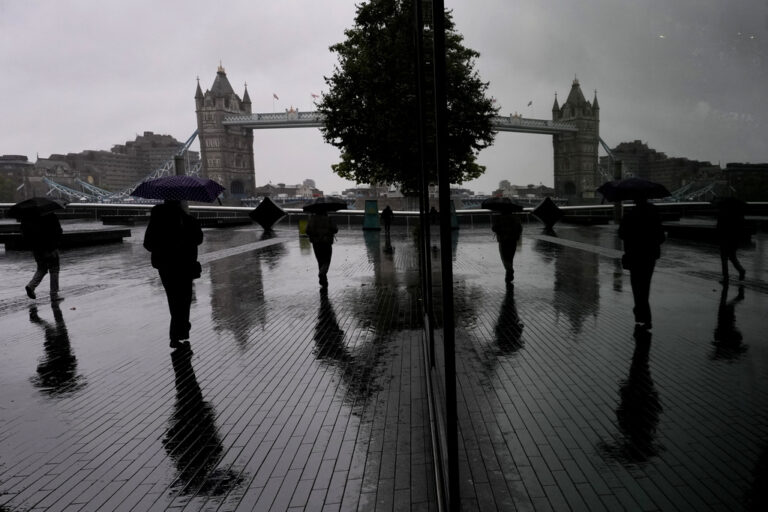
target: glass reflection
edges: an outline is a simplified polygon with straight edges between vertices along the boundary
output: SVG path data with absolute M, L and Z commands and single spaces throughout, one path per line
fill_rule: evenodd
M 43 393 L 52 397 L 58 397 L 76 392 L 83 388 L 86 384 L 85 378 L 77 373 L 77 360 L 72 350 L 66 325 L 58 302 L 52 302 L 51 307 L 55 321 L 52 323 L 41 318 L 35 305 L 29 307 L 29 318 L 32 323 L 41 327 L 45 333 L 44 355 L 40 360 L 37 369 L 37 376 L 31 379 L 33 383 Z
M 175 377 L 176 399 L 168 428 L 162 441 L 163 446 L 176 467 L 178 479 L 174 484 L 185 495 L 203 494 L 209 496 L 221 496 L 226 494 L 242 482 L 244 478 L 230 469 L 216 469 L 223 452 L 223 448 L 216 424 L 215 410 L 204 398 L 191 363 L 192 351 L 179 349 L 173 352 L 171 356 Z

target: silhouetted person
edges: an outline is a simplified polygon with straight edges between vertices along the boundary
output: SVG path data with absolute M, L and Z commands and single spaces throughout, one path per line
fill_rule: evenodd
M 391 224 L 394 213 L 390 206 L 388 205 L 382 210 L 381 217 L 382 221 L 385 230 L 385 234 L 388 236 L 390 233 Z
M 661 218 L 655 206 L 649 203 L 644 199 L 636 199 L 634 207 L 625 214 L 621 221 L 618 233 L 619 237 L 624 241 L 624 256 L 623 261 L 630 272 L 630 279 L 634 300 L 634 314 L 636 323 L 647 329 L 652 327 L 649 299 L 651 281 L 656 261 L 660 256 L 660 245 L 664 242 L 665 237 L 661 222 Z
M 511 354 L 518 351 L 523 345 L 521 338 L 524 325 L 520 320 L 517 310 L 514 295 L 514 288 L 510 287 L 506 291 L 505 297 L 500 310 L 499 315 L 495 329 L 496 340 L 499 350 L 503 354 Z
M 739 245 L 744 234 L 745 227 L 744 210 L 743 205 L 736 199 L 726 200 L 720 203 L 718 211 L 716 229 L 720 251 L 722 275 L 723 283 L 727 283 L 729 279 L 729 259 L 739 274 L 739 280 L 744 280 L 746 271 L 737 258 L 736 252 Z
M 171 355 L 175 377 L 176 399 L 168 428 L 162 441 L 163 446 L 176 466 L 179 480 L 184 489 L 182 493 L 191 495 L 200 494 L 211 496 L 222 496 L 239 483 L 242 479 L 230 470 L 217 470 L 223 451 L 222 443 L 216 424 L 215 410 L 204 398 L 191 363 L 192 353 L 188 351 L 174 351 Z
M 84 386 L 83 377 L 77 374 L 77 360 L 72 351 L 67 329 L 58 302 L 51 302 L 55 322 L 53 324 L 39 317 L 36 305 L 30 307 L 29 317 L 31 322 L 43 328 L 45 335 L 44 349 L 45 353 L 37 368 L 37 377 L 33 382 L 35 386 L 41 388 L 41 391 L 51 396 L 55 396 L 76 391 Z
M 713 359 L 733 359 L 745 352 L 747 348 L 742 342 L 743 336 L 736 326 L 735 315 L 735 304 L 744 299 L 744 287 L 740 286 L 736 297 L 729 301 L 727 300 L 728 292 L 727 282 L 722 288 L 717 318 L 717 325 L 714 331 L 714 339 L 713 344 L 714 348 Z
M 433 205 L 430 209 L 429 214 L 430 223 L 434 225 L 439 225 L 440 221 L 440 218 L 439 213 Z
M 497 239 L 500 256 L 505 269 L 505 283 L 509 285 L 513 283 L 514 277 L 513 261 L 515 256 L 517 245 L 522 233 L 522 226 L 517 216 L 511 213 L 503 213 L 492 216 L 492 229 Z
M 332 256 L 332 246 L 335 234 L 338 232 L 338 228 L 330 217 L 325 213 L 319 213 L 309 216 L 306 232 L 312 245 L 319 269 L 319 282 L 322 288 L 327 288 L 328 284 L 327 275 L 329 269 Z
M 52 301 L 60 300 L 59 291 L 59 249 L 61 238 L 63 232 L 58 218 L 52 212 L 39 216 L 26 216 L 21 219 L 21 230 L 24 241 L 31 247 L 37 266 L 35 274 L 25 288 L 27 294 L 31 299 L 36 299 L 35 290 L 48 272 L 50 277 L 50 296 Z
M 658 395 L 651 377 L 649 366 L 649 355 L 651 343 L 651 333 L 645 329 L 637 327 L 634 332 L 635 346 L 628 378 L 620 386 L 620 403 L 616 411 L 618 424 L 625 438 L 625 444 L 621 455 L 633 462 L 642 462 L 655 455 L 658 451 L 655 440 L 657 426 L 662 409 Z
M 157 269 L 167 296 L 171 318 L 169 332 L 171 348 L 189 347 L 188 342 L 184 344 L 182 340 L 188 340 L 191 326 L 189 319 L 192 296 L 192 280 L 200 276 L 200 265 L 197 260 L 197 247 L 202 243 L 203 235 L 199 222 L 186 211 L 186 205 L 178 201 L 167 200 L 162 204 L 152 207 L 149 223 L 145 234 L 144 247 L 151 252 L 152 266 Z

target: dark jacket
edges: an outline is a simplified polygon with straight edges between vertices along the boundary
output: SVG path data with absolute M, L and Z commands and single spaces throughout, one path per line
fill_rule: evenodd
M 624 215 L 619 228 L 618 235 L 624 242 L 624 250 L 628 257 L 635 259 L 650 259 L 654 260 L 660 258 L 660 245 L 665 241 L 665 235 L 662 227 L 661 218 L 656 207 L 647 203 L 635 206 Z
M 492 218 L 492 230 L 496 235 L 497 241 L 500 243 L 511 243 L 516 244 L 520 238 L 522 231 L 522 226 L 517 216 L 513 214 L 504 214 L 500 215 L 494 215 Z
M 334 240 L 334 235 L 339 231 L 332 219 L 326 215 L 312 215 L 308 220 L 306 231 L 311 243 L 332 244 Z
M 150 221 L 145 234 L 144 247 L 151 252 L 151 262 L 153 267 L 159 269 L 177 268 L 182 271 L 193 271 L 197 265 L 197 246 L 202 243 L 203 235 L 200 225 L 197 219 L 184 211 L 180 205 L 165 203 L 152 207 Z
M 43 216 L 24 218 L 21 222 L 21 229 L 24 240 L 34 252 L 50 252 L 59 248 L 62 233 L 63 233 L 60 223 L 56 215 L 52 214 L 41 215 Z

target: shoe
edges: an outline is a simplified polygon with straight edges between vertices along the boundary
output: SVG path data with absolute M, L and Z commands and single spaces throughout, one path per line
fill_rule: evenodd
M 739 280 L 742 281 L 745 279 L 745 274 L 746 274 L 745 270 L 741 270 L 739 273 Z
M 177 349 L 181 348 L 185 345 L 178 340 L 171 340 L 170 343 L 170 348 Z
M 26 285 L 25 289 L 27 296 L 31 299 L 36 299 L 36 296 L 33 289 L 31 287 L 27 286 Z
M 326 276 L 325 275 L 321 275 L 319 279 L 319 283 L 322 288 L 327 288 L 328 286 L 328 280 Z

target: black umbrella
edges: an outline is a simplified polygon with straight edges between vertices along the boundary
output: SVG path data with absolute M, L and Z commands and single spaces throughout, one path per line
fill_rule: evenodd
M 604 183 L 596 190 L 601 193 L 607 201 L 616 202 L 625 200 L 648 199 L 655 199 L 667 197 L 671 195 L 664 185 L 641 178 L 635 177 L 632 177 L 621 180 L 616 180 Z
M 482 201 L 481 208 L 503 213 L 523 212 L 523 207 L 511 201 L 511 199 L 507 197 L 491 197 Z
M 717 197 L 711 202 L 721 210 L 730 212 L 739 213 L 743 214 L 747 208 L 747 203 L 739 198 L 733 197 Z
M 267 197 L 265 197 L 256 208 L 249 213 L 250 218 L 257 222 L 266 230 L 270 229 L 276 222 L 286 215 L 283 209 L 276 205 L 272 200 Z
M 326 213 L 340 210 L 347 209 L 347 204 L 343 199 L 336 197 L 326 196 L 316 198 L 311 204 L 303 206 L 303 211 L 309 213 Z
M 64 204 L 58 201 L 44 197 L 34 197 L 15 204 L 8 210 L 8 216 L 19 219 L 44 215 L 64 208 Z
M 174 175 L 143 181 L 130 195 L 150 199 L 173 200 L 187 200 L 213 203 L 225 188 L 211 179 L 193 176 L 179 175 Z

